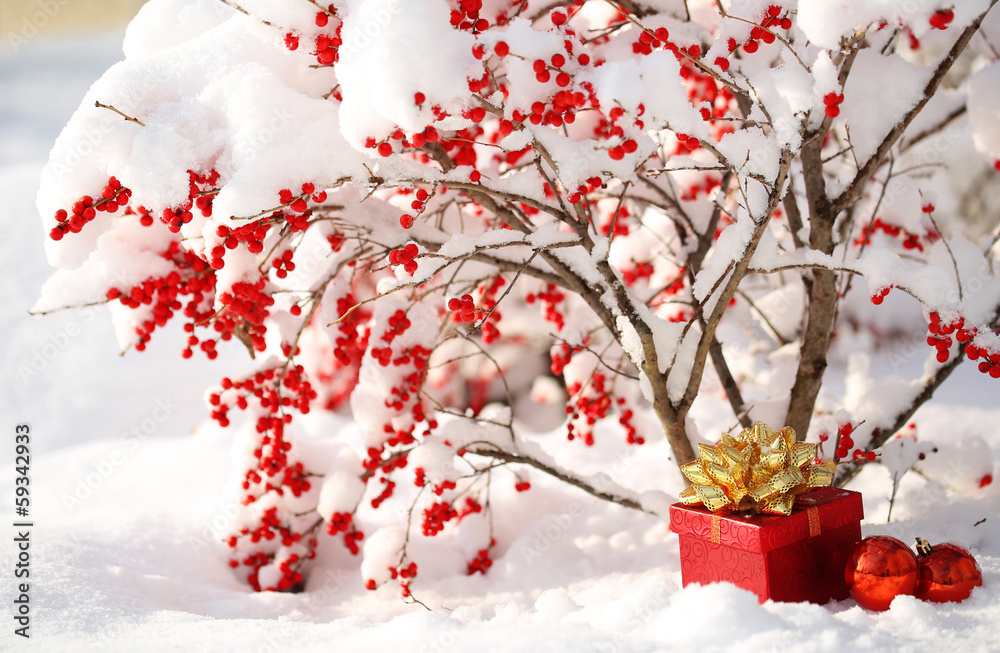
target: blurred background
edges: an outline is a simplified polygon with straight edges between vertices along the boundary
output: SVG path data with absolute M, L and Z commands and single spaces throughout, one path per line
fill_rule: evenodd
M 90 86 L 123 57 L 121 45 L 128 23 L 144 4 L 144 0 L 0 0 L 0 257 L 4 273 L 0 296 L 0 416 L 5 424 L 29 423 L 39 436 L 33 443 L 33 454 L 55 451 L 102 440 L 119 443 L 154 414 L 163 415 L 162 404 L 171 406 L 168 417 L 142 435 L 154 438 L 185 438 L 207 417 L 203 400 L 204 389 L 232 370 L 234 356 L 244 368 L 250 362 L 245 352 L 221 351 L 218 361 L 180 359 L 183 335 L 179 324 L 163 329 L 146 352 L 122 351 L 115 338 L 110 316 L 106 307 L 72 308 L 41 317 L 29 314 L 46 279 L 54 272 L 45 259 L 44 245 L 52 216 L 39 217 L 36 206 L 40 172 L 58 135 L 76 110 L 95 110 L 79 105 Z M 7 462 L 12 452 L 5 450 L 0 462 Z
M 0 32 L 6 41 L 11 33 L 49 32 L 84 28 L 107 27 L 127 23 L 146 0 L 0 0 Z

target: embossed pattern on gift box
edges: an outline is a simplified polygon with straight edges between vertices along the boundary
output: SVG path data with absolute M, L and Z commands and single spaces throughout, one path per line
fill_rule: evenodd
M 823 487 L 798 496 L 792 515 L 784 516 L 737 513 L 716 516 L 705 508 L 674 504 L 670 510 L 670 528 L 680 536 L 680 549 L 683 584 L 727 581 L 756 593 L 761 600 L 826 602 L 831 599 L 845 599 L 848 595 L 843 573 L 844 564 L 855 544 L 861 539 L 860 526 L 863 511 L 860 493 L 836 488 Z

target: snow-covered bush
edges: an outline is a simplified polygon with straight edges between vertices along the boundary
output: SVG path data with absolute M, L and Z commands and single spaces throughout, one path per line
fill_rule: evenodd
M 208 389 L 211 415 L 222 427 L 240 421 L 237 443 L 245 513 L 229 539 L 231 562 L 255 589 L 292 589 L 298 584 L 324 530 L 364 557 L 362 574 L 370 588 L 396 578 L 406 596 L 418 569 L 410 543 L 464 527 L 467 573 L 486 572 L 495 542 L 490 487 L 505 466 L 517 491 L 529 490 L 529 467 L 601 497 L 652 513 L 662 509 L 662 495 L 640 494 L 562 463 L 555 443 L 526 436 L 534 419 L 553 421 L 578 454 L 610 431 L 637 448 L 667 441 L 674 464 L 690 462 L 699 437 L 689 411 L 706 392 L 726 398 L 734 425 L 760 419 L 822 442 L 836 432 L 841 484 L 900 428 L 963 359 L 973 359 L 987 377 L 1000 378 L 998 246 L 1000 75 L 996 44 L 979 29 L 995 0 L 730 0 L 600 0 L 552 2 L 529 0 L 240 0 L 151 0 L 127 30 L 123 60 L 96 82 L 57 142 L 45 169 L 38 204 L 50 236 L 46 253 L 59 270 L 45 287 L 36 312 L 87 302 L 109 302 L 121 345 L 139 350 L 171 319 L 185 323 L 184 356 L 216 357 L 218 341 L 239 341 L 260 361 L 259 372 Z M 835 333 L 858 341 L 916 335 L 930 344 L 922 377 L 875 383 L 857 356 L 843 397 L 822 384 Z M 349 411 L 359 427 L 297 443 L 295 431 L 309 411 Z

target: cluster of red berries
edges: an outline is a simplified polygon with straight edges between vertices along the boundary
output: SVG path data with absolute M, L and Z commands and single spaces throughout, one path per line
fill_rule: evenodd
M 626 407 L 626 399 L 623 397 L 618 397 L 616 401 L 621 412 L 619 419 L 619 424 L 626 430 L 626 443 L 630 444 L 641 445 L 645 443 L 644 437 L 638 435 L 633 422 L 634 414 L 632 410 Z
M 922 237 L 932 243 L 941 238 L 936 230 L 928 229 L 923 237 L 895 225 L 887 223 L 876 217 L 872 223 L 862 229 L 862 233 L 853 243 L 855 247 L 870 244 L 872 235 L 880 231 L 893 238 L 902 237 L 902 248 L 909 250 L 924 251 L 924 246 L 921 241 Z
M 339 19 L 335 5 L 331 4 L 316 13 L 314 20 L 316 26 L 322 28 L 329 27 L 331 17 L 339 22 L 333 34 L 321 33 L 315 37 L 315 49 L 313 53 L 319 65 L 324 66 L 332 66 L 339 58 L 339 48 L 342 44 L 342 23 Z M 289 32 L 284 34 L 284 46 L 291 51 L 297 50 L 300 44 L 300 36 L 294 32 Z
M 223 240 L 222 244 L 227 249 L 231 250 L 237 248 L 241 242 L 245 243 L 248 251 L 255 254 L 262 252 L 264 248 L 263 242 L 272 224 L 267 219 L 262 219 L 233 228 L 222 225 L 217 226 L 216 235 Z
M 564 341 L 554 345 L 550 351 L 551 365 L 551 370 L 554 376 L 558 376 L 562 375 L 565 368 L 571 361 L 574 354 L 578 352 L 583 351 L 583 347 L 575 347 Z
M 950 9 L 945 10 L 938 10 L 930 17 L 929 22 L 933 29 L 943 30 L 947 29 L 949 25 L 954 19 L 954 12 Z
M 237 568 L 242 564 L 250 569 L 247 580 L 255 591 L 286 591 L 301 583 L 303 579 L 300 569 L 305 560 L 314 558 L 317 541 L 313 538 L 308 538 L 302 551 L 304 557 L 296 553 L 287 554 L 277 566 L 281 576 L 275 586 L 261 587 L 259 580 L 259 573 L 262 567 L 272 563 L 278 557 L 274 552 L 270 553 L 260 550 L 249 554 L 242 558 L 230 558 L 229 563 L 232 568 Z M 286 550 L 300 542 L 303 538 L 302 534 L 293 530 L 278 517 L 277 508 L 271 507 L 264 511 L 256 528 L 243 527 L 238 534 L 230 536 L 227 540 L 228 547 L 236 550 L 242 538 L 253 544 L 280 543 Z
M 302 214 L 306 213 L 308 209 L 307 197 L 318 203 L 322 203 L 326 201 L 327 197 L 326 191 L 321 190 L 317 192 L 314 183 L 307 182 L 302 184 L 300 194 L 296 195 L 289 189 L 283 189 L 279 191 L 279 200 L 283 206 L 287 206 L 291 211 Z
M 823 100 L 825 107 L 825 114 L 830 118 L 836 118 L 840 113 L 839 105 L 845 100 L 843 93 L 838 93 L 830 92 L 824 96 Z
M 379 494 L 371 500 L 371 506 L 375 509 L 379 508 L 382 503 L 389 499 L 392 495 L 396 486 L 396 483 L 385 476 L 379 477 L 380 482 L 385 486 Z
M 526 114 L 517 109 L 511 114 L 514 121 L 508 128 L 502 121 L 500 127 L 504 132 L 509 128 L 512 132 L 515 124 L 522 124 L 526 121 L 534 125 L 550 125 L 554 127 L 561 127 L 565 124 L 574 124 L 578 112 L 596 104 L 592 94 L 586 95 L 578 90 L 561 89 L 553 94 L 547 102 L 537 101 L 532 103 L 530 113 Z M 563 55 L 556 53 L 552 58 L 557 60 Z M 558 81 L 563 80 L 561 72 Z M 568 86 L 568 74 L 565 80 Z
M 875 292 L 871 295 L 870 300 L 873 304 L 877 305 L 881 305 L 886 297 L 894 286 L 892 284 L 882 287 Z
M 402 248 L 390 250 L 389 261 L 391 265 L 402 265 L 407 274 L 412 275 L 416 270 L 419 264 L 414 260 L 419 252 L 418 247 L 413 243 L 409 243 Z
M 211 415 L 223 428 L 229 426 L 228 410 L 234 405 L 241 410 L 246 410 L 252 397 L 267 414 L 259 417 L 255 430 L 262 435 L 270 431 L 279 437 L 283 434 L 284 424 L 291 422 L 291 414 L 284 411 L 294 409 L 303 414 L 310 412 L 311 403 L 317 396 L 301 365 L 289 366 L 261 370 L 243 380 L 234 380 L 225 376 L 221 381 L 221 390 L 209 394 L 209 403 L 212 408 Z M 277 470 L 285 464 L 282 458 L 278 466 L 269 462 L 267 468 Z M 290 446 L 279 446 L 276 451 L 287 451 Z
M 220 333 L 222 339 L 227 340 L 237 331 L 249 341 L 249 346 L 259 353 L 265 351 L 266 345 L 264 338 L 267 328 L 263 321 L 270 315 L 269 307 L 274 304 L 274 298 L 265 290 L 266 280 L 261 276 L 255 283 L 241 282 L 234 283 L 230 290 L 220 294 L 218 299 L 223 308 L 218 313 L 213 321 L 213 328 Z
M 288 363 L 263 370 L 241 380 L 223 377 L 219 390 L 209 395 L 211 415 L 221 426 L 229 426 L 228 410 L 233 406 L 246 411 L 251 401 L 262 411 L 255 424 L 257 439 L 253 454 L 256 462 L 246 470 L 242 486 L 245 493 L 242 504 L 250 506 L 266 495 L 301 497 L 312 489 L 313 474 L 306 470 L 303 463 L 293 459 L 293 445 L 287 436 L 287 427 L 292 421 L 292 410 L 306 415 L 317 395 L 302 366 Z M 307 536 L 313 529 L 291 515 L 283 522 L 278 520 L 274 507 L 265 510 L 256 529 L 243 528 L 238 537 L 246 537 L 250 544 L 262 546 L 272 540 L 278 540 L 286 556 L 278 568 L 281 576 L 276 585 L 262 589 L 281 591 L 289 589 L 301 582 L 300 565 L 315 555 L 316 539 Z M 258 573 L 263 566 L 274 562 L 277 554 L 267 548 L 254 552 L 242 562 L 251 569 L 247 580 L 255 589 L 261 590 Z M 354 532 L 349 515 L 338 515 L 337 530 L 349 531 L 352 543 L 361 538 Z M 237 536 L 229 538 L 230 547 L 236 548 Z M 288 355 L 294 354 L 290 345 L 284 348 Z M 291 546 L 298 552 L 287 555 Z
M 629 138 L 622 141 L 622 143 L 613 146 L 608 149 L 608 156 L 613 160 L 622 160 L 626 154 L 631 154 L 637 151 L 638 145 L 634 139 Z
M 432 492 L 437 496 L 442 496 L 445 491 L 456 489 L 457 485 L 455 481 L 445 479 L 441 482 L 433 487 Z
M 183 225 L 191 222 L 193 218 L 192 208 L 197 207 L 204 216 L 210 216 L 212 211 L 212 201 L 219 190 L 215 187 L 220 178 L 219 173 L 213 169 L 206 175 L 200 175 L 189 169 L 189 192 L 187 201 L 177 207 L 167 207 L 162 213 L 160 218 L 172 233 L 178 233 Z
M 285 221 L 292 232 L 302 232 L 309 228 L 312 211 L 306 198 L 311 197 L 315 202 L 322 203 L 328 198 L 325 191 L 316 192 L 314 184 L 306 182 L 302 186 L 302 194 L 294 195 L 290 189 L 282 189 L 279 193 L 279 200 L 285 211 L 278 210 L 270 215 L 270 220 L 274 222 Z
M 404 590 L 403 597 L 410 595 L 408 589 L 412 580 L 416 578 L 418 571 L 417 563 L 412 561 L 404 567 L 402 563 L 397 567 L 389 567 L 390 577 L 393 581 L 399 579 L 401 588 Z
M 565 88 L 569 86 L 572 80 L 571 76 L 563 69 L 567 61 L 565 56 L 560 53 L 556 53 L 551 56 L 549 61 L 542 59 L 535 59 L 533 63 L 533 69 L 535 72 L 536 81 L 543 84 L 548 83 L 552 78 L 552 72 L 556 73 L 555 80 L 557 85 L 561 88 Z
M 416 213 L 413 215 L 403 213 L 400 217 L 400 224 L 405 229 L 409 229 L 413 225 L 415 221 L 426 209 L 428 200 L 434 195 L 423 189 L 417 189 L 415 193 L 415 199 L 411 201 L 411 207 Z M 400 191 L 407 194 L 409 189 L 405 189 Z
M 400 130 L 395 130 L 388 139 L 378 141 L 373 137 L 367 138 L 365 144 L 367 148 L 376 150 L 381 157 L 390 157 L 395 151 L 391 141 L 401 141 L 401 148 L 421 148 L 428 143 L 435 143 L 439 141 L 440 137 L 435 127 L 429 126 L 420 132 L 413 134 L 409 138 Z M 440 120 L 446 118 L 447 114 L 440 110 L 440 107 L 435 106 L 435 117 Z
M 613 233 L 615 237 L 629 235 L 630 231 L 629 225 L 630 221 L 631 213 L 627 204 L 620 204 L 616 201 L 612 203 L 608 202 L 603 203 L 605 206 L 612 205 L 617 211 L 608 211 L 606 215 L 607 219 L 602 221 L 598 229 L 599 233 L 605 236 L 609 236 Z
M 659 27 L 654 30 L 645 28 L 640 28 L 637 40 L 632 43 L 632 51 L 636 54 L 649 55 L 655 50 L 662 48 L 676 50 L 676 46 L 669 42 L 669 31 L 664 27 Z
M 536 293 L 530 293 L 525 296 L 526 303 L 530 305 L 537 301 L 542 303 L 543 315 L 546 320 L 555 325 L 557 331 L 561 331 L 565 324 L 565 317 L 561 309 L 566 296 L 564 292 L 557 286 L 553 284 L 547 284 L 543 291 Z
M 274 258 L 271 262 L 272 270 L 277 278 L 281 279 L 286 278 L 289 272 L 294 271 L 295 267 L 293 260 L 294 251 L 291 249 L 287 249 L 279 256 Z
M 92 196 L 83 196 L 71 206 L 72 216 L 64 209 L 57 210 L 54 216 L 58 224 L 49 231 L 50 239 L 60 241 L 66 233 L 79 233 L 86 224 L 94 219 L 99 211 L 114 213 L 120 208 L 127 205 L 132 193 L 130 189 L 124 188 L 116 178 L 111 176 L 107 185 L 103 188 L 101 197 L 95 201 Z
M 593 428 L 597 421 L 606 418 L 615 401 L 606 384 L 606 378 L 603 373 L 595 371 L 586 383 L 572 382 L 567 389 L 572 397 L 577 397 L 566 406 L 566 412 L 569 416 L 567 427 L 567 439 L 571 441 L 578 438 L 588 446 L 594 445 Z M 616 403 L 623 409 L 619 422 L 626 430 L 626 442 L 639 445 L 646 443 L 644 438 L 640 437 L 632 424 L 633 414 L 631 410 L 624 408 L 625 400 L 619 396 Z
M 467 563 L 466 575 L 473 575 L 477 573 L 485 575 L 486 571 L 492 566 L 493 561 L 490 557 L 490 548 L 492 548 L 493 541 L 491 541 L 491 547 L 479 550 L 477 553 L 477 557 Z
M 972 360 L 977 360 L 982 358 L 978 366 L 979 371 L 984 374 L 988 374 L 991 378 L 1000 378 L 1000 351 L 977 347 L 970 342 L 965 349 L 967 356 Z
M 873 461 L 877 458 L 878 453 L 874 451 L 866 451 L 860 448 L 855 448 L 855 443 L 852 437 L 855 427 L 854 423 L 848 422 L 839 424 L 837 436 L 834 447 L 835 451 L 835 462 L 850 457 L 852 461 L 857 462 Z M 828 441 L 830 437 L 828 433 L 822 432 L 819 434 L 820 446 L 822 450 L 822 444 Z M 815 462 L 817 463 L 821 462 L 818 457 Z
M 189 177 L 189 198 L 193 200 L 194 204 L 194 208 L 198 209 L 203 217 L 211 217 L 213 210 L 213 202 L 219 191 L 217 185 L 221 176 L 214 168 L 204 175 L 200 175 L 190 170 L 188 171 Z
M 356 300 L 352 292 L 348 292 L 344 296 L 337 298 L 336 304 L 337 315 L 346 316 L 337 323 L 337 329 L 339 333 L 335 339 L 333 352 L 336 362 L 342 367 L 350 367 L 359 368 L 369 340 L 370 330 L 367 324 L 371 317 L 371 312 L 363 306 L 355 308 Z
M 388 318 L 388 328 L 381 337 L 383 341 L 390 343 L 394 340 L 396 336 L 400 335 L 410 328 L 412 324 L 408 318 L 406 312 L 402 309 L 397 309 L 393 315 Z M 402 364 L 402 361 L 397 364 Z
M 488 29 L 490 25 L 488 20 L 480 16 L 480 12 L 483 8 L 483 4 L 482 0 L 459 0 L 457 9 L 452 10 L 450 16 L 450 21 L 451 25 L 463 31 L 471 31 L 475 33 L 482 32 Z
M 448 302 L 448 309 L 454 312 L 452 318 L 453 321 L 468 323 L 476 322 L 476 308 L 474 299 L 470 294 L 466 294 L 459 298 L 452 297 Z
M 457 517 L 458 513 L 454 508 L 450 502 L 443 501 L 433 503 L 423 509 L 422 516 L 422 522 L 421 526 L 423 535 L 429 537 L 435 536 L 443 530 L 447 522 Z
M 741 45 L 730 37 L 728 44 L 728 48 L 731 53 L 741 46 L 745 54 L 754 54 L 759 48 L 759 43 L 772 44 L 776 37 L 772 29 L 779 28 L 788 31 L 792 26 L 791 18 L 786 14 L 782 15 L 785 11 L 782 7 L 775 5 L 768 6 L 767 14 L 762 22 L 752 28 L 749 39 Z M 715 62 L 724 72 L 729 66 L 728 60 L 720 57 Z
M 424 435 L 428 435 L 437 425 L 437 421 L 427 419 L 420 390 L 424 382 L 431 350 L 418 343 L 394 352 L 392 344 L 397 337 L 411 328 L 412 324 L 405 311 L 398 309 L 388 320 L 386 328 L 379 337 L 389 345 L 385 347 L 371 347 L 370 354 L 383 367 L 400 368 L 389 373 L 392 380 L 383 405 L 397 413 L 383 424 L 384 433 L 388 436 L 382 448 L 369 448 L 369 460 L 365 461 L 366 468 L 372 470 L 383 464 L 382 455 L 385 446 L 409 445 L 415 442 L 414 433 L 418 424 L 425 423 Z
M 353 518 L 352 514 L 349 512 L 334 512 L 331 517 L 326 529 L 327 533 L 331 535 L 335 535 L 341 532 L 347 532 L 351 529 Z
M 567 200 L 572 204 L 577 204 L 583 201 L 585 197 L 599 188 L 603 187 L 603 180 L 599 177 L 594 177 L 587 179 L 586 183 L 577 187 L 576 191 L 568 195 Z
M 176 269 L 164 276 L 151 277 L 127 290 L 112 287 L 104 295 L 108 301 L 118 301 L 125 306 L 136 309 L 144 305 L 153 307 L 151 316 L 135 329 L 139 339 L 135 346 L 138 351 L 143 351 L 156 328 L 164 326 L 182 307 L 179 297 L 190 294 L 191 299 L 184 309 L 184 315 L 193 321 L 185 326 L 185 330 L 190 334 L 188 346 L 182 353 L 186 359 L 191 356 L 191 347 L 200 342 L 193 334 L 195 321 L 208 321 L 214 314 L 208 306 L 203 312 L 199 308 L 214 291 L 215 281 L 214 273 L 204 261 L 192 253 L 182 250 L 178 242 L 173 241 L 161 257 L 173 263 Z M 210 340 L 210 344 L 203 343 L 202 350 L 213 359 L 215 342 Z
M 964 317 L 960 316 L 946 324 L 937 312 L 931 312 L 928 327 L 929 335 L 927 339 L 928 344 L 937 349 L 937 360 L 942 363 L 947 362 L 950 357 L 950 349 L 955 339 L 964 346 L 967 357 L 971 360 L 977 360 L 981 359 L 978 368 L 981 373 L 987 374 L 993 378 L 1000 378 L 1000 351 L 987 346 L 977 346 L 973 341 L 980 335 L 978 327 L 966 327 Z
M 927 344 L 937 349 L 936 359 L 942 363 L 947 362 L 950 357 L 950 350 L 954 342 L 952 334 L 962 343 L 971 341 L 976 335 L 976 329 L 968 330 L 964 328 L 964 318 L 960 316 L 954 321 L 947 323 L 942 322 L 937 312 L 932 312 L 928 326 L 929 335 L 927 339 Z
M 477 290 L 481 298 L 479 311 L 485 316 L 483 322 L 479 325 L 482 331 L 482 339 L 485 344 L 490 344 L 498 340 L 501 335 L 497 325 L 502 318 L 501 312 L 496 308 L 497 300 L 497 295 L 506 282 L 503 276 L 498 275 L 491 280 L 488 285 L 480 284 Z M 454 299 L 449 301 L 449 308 L 457 311 L 453 316 L 454 321 L 470 322 L 475 321 L 475 306 L 470 311 L 471 296 L 467 295 L 460 300 L 461 304 L 457 309 L 452 308 Z M 465 297 L 470 297 L 470 302 L 466 302 Z

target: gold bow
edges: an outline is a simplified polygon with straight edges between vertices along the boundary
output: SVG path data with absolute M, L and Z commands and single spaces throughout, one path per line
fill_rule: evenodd
M 736 438 L 725 433 L 718 445 L 699 444 L 700 458 L 682 466 L 681 471 L 693 484 L 678 495 L 682 502 L 689 505 L 702 504 L 713 512 L 729 512 L 752 509 L 760 513 L 790 515 L 796 496 L 814 487 L 831 485 L 837 465 L 830 459 L 815 465 L 817 445 L 797 442 L 794 430 L 787 426 L 775 432 L 762 422 L 757 422 L 750 428 L 746 428 Z

